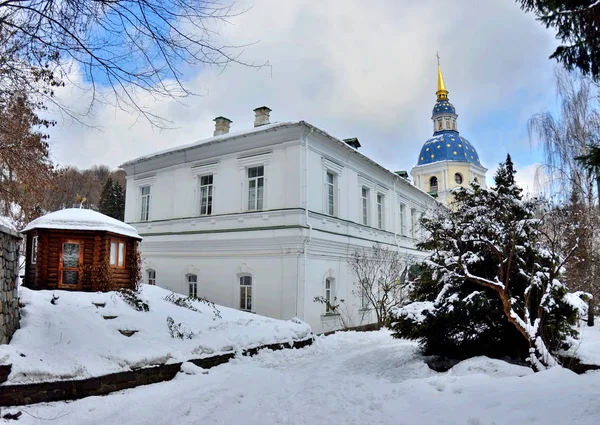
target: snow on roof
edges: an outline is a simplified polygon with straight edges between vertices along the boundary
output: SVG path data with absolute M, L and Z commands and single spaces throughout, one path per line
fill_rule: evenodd
M 14 225 L 12 220 L 8 217 L 2 216 L 0 214 L 0 226 L 3 226 L 8 229 L 13 231 L 17 231 L 16 227 Z
M 162 156 L 166 154 L 182 151 L 193 148 L 200 145 L 206 145 L 238 137 L 246 136 L 271 129 L 288 126 L 300 123 L 296 122 L 277 122 L 273 123 L 235 132 L 226 133 L 221 135 L 199 140 L 189 144 L 181 145 L 171 148 L 145 155 L 124 163 L 119 167 L 125 167 L 130 165 L 148 160 L 153 158 Z
M 141 239 L 135 228 L 121 221 L 92 210 L 79 208 L 69 208 L 49 213 L 30 222 L 22 231 L 27 232 L 37 228 L 48 229 L 82 230 L 93 231 L 104 231 L 134 238 Z

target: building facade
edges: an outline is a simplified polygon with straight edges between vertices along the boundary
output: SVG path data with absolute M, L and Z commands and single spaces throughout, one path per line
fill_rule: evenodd
M 449 101 L 442 73 L 438 62 L 438 89 L 436 93 L 437 100 L 432 112 L 433 136 L 425 142 L 420 152 L 417 164 L 411 171 L 415 185 L 424 191 L 437 198 L 446 205 L 450 205 L 452 201 L 451 190 L 459 186 L 468 187 L 471 182 L 476 182 L 485 187 L 487 169 L 481 165 L 478 154 L 473 145 L 459 134 L 457 120 L 458 116 L 454 107 Z
M 317 333 L 341 328 L 340 317 L 328 312 L 325 305 L 314 301 L 315 297 L 323 297 L 332 301 L 343 299 L 344 313 L 354 327 L 375 322 L 375 317 L 363 304 L 347 262 L 356 249 L 372 246 L 376 243 L 398 250 L 408 262 L 422 255 L 414 246 L 419 235 L 416 224 L 422 212 L 437 205 L 434 199 L 401 176 L 382 167 L 359 152 L 357 139 L 340 140 L 305 121 L 270 123 L 270 109 L 264 107 L 255 109 L 255 127 L 247 131 L 229 133 L 230 119 L 217 117 L 214 137 L 185 146 L 136 159 L 120 166 L 127 172 L 127 185 L 125 221 L 134 226 L 143 238 L 141 245 L 146 281 L 183 294 L 204 297 L 215 303 L 281 319 L 299 318 L 310 324 Z

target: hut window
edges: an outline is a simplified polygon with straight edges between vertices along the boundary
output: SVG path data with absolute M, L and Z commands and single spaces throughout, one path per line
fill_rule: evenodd
M 187 279 L 189 287 L 189 297 L 196 298 L 197 298 L 197 275 L 193 274 L 187 274 Z
M 110 259 L 110 265 L 114 267 L 124 267 L 125 263 L 125 243 L 121 241 L 111 240 Z
M 77 285 L 79 280 L 79 270 L 81 255 L 81 245 L 77 242 L 64 242 L 62 248 L 62 263 L 61 261 L 62 268 L 61 283 L 68 285 Z
M 148 284 L 151 285 L 155 285 L 156 283 L 156 271 L 154 270 L 149 270 L 147 271 L 148 277 Z
M 141 188 L 141 221 L 148 221 L 149 219 L 150 197 L 150 186 L 145 186 Z
M 37 260 L 38 237 L 39 236 L 34 236 L 32 239 L 31 258 L 31 264 L 36 264 Z

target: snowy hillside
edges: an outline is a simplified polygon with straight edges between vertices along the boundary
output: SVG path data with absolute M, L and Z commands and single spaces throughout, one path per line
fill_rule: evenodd
M 216 305 L 220 318 L 211 307 L 198 301 L 191 303 L 192 310 L 165 300 L 172 292 L 145 284 L 140 297 L 149 305 L 149 313 L 136 310 L 115 293 L 94 293 L 59 291 L 33 291 L 21 288 L 22 315 L 21 329 L 16 332 L 10 344 L 0 346 L 0 364 L 13 364 L 8 383 L 34 382 L 89 377 L 158 364 L 179 362 L 262 345 L 305 339 L 311 335 L 311 328 L 303 322 L 276 320 Z M 171 336 L 167 324 L 167 317 L 173 318 L 173 325 L 184 335 L 184 339 Z M 119 331 L 137 331 L 129 338 Z M 54 295 L 59 297 L 55 304 L 50 303 Z

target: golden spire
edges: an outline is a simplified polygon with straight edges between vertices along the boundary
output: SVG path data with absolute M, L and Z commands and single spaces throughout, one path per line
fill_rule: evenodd
M 437 96 L 437 100 L 440 101 L 444 100 L 448 100 L 448 92 L 446 89 L 440 65 L 440 61 L 439 60 L 440 58 L 438 53 L 436 51 L 436 54 L 438 62 L 438 86 L 436 94 Z

